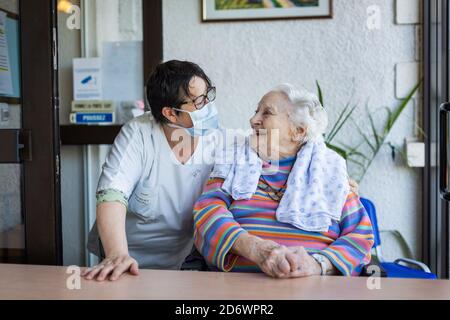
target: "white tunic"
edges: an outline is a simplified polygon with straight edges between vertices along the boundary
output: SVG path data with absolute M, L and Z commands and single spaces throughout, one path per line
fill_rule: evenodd
M 130 256 L 137 260 L 141 268 L 162 269 L 179 269 L 185 258 L 191 251 L 193 244 L 193 207 L 196 201 L 200 196 L 204 185 L 213 169 L 212 159 L 215 142 L 213 136 L 200 137 L 198 145 L 191 159 L 184 166 L 177 160 L 167 141 L 161 126 L 155 122 L 149 112 L 125 125 L 116 139 L 104 165 L 99 182 L 97 191 L 112 189 L 120 191 L 129 199 L 126 220 L 126 231 Z M 90 232 L 88 248 L 93 253 L 99 255 L 99 239 L 96 224 Z

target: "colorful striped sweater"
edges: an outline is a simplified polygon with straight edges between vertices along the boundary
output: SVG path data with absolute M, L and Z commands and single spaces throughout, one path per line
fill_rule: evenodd
M 231 196 L 221 189 L 224 179 L 211 178 L 208 182 L 201 197 L 197 202 L 194 209 L 195 235 L 195 245 L 199 251 L 210 265 L 223 271 L 244 272 L 261 272 L 256 264 L 231 252 L 231 248 L 239 236 L 246 232 L 264 239 L 271 240 L 285 246 L 302 246 L 310 253 L 320 253 L 328 257 L 335 267 L 345 276 L 355 276 L 359 275 L 363 267 L 370 261 L 372 248 L 374 241 L 371 223 L 369 217 L 357 195 L 353 193 L 349 195 L 342 211 L 341 222 L 335 222 L 326 233 L 307 232 L 277 221 L 276 212 L 278 201 L 267 187 L 266 182 L 278 191 L 285 185 L 296 158 L 281 160 L 279 170 L 275 175 L 261 176 L 257 191 L 250 200 L 233 200 Z

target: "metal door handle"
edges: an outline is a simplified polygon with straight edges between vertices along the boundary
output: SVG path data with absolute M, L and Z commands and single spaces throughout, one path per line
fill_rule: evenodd
M 450 110 L 450 103 L 445 103 L 440 106 L 440 137 L 439 154 L 440 162 L 439 166 L 440 186 L 440 193 L 442 198 L 447 201 L 450 201 L 450 192 L 448 188 L 448 181 L 449 177 L 448 170 L 448 140 L 449 136 L 448 119 L 449 114 Z
M 0 163 L 7 164 L 16 164 L 21 163 L 25 161 L 32 161 L 32 138 L 31 131 L 23 130 L 0 130 Z

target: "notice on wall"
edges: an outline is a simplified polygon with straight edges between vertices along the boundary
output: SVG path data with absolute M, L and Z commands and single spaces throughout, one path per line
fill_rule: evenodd
M 100 100 L 103 98 L 102 75 L 102 63 L 100 58 L 77 58 L 73 60 L 74 91 L 74 100 L 78 101 L 93 100 Z
M 5 96 L 13 95 L 13 87 L 11 73 L 11 69 L 9 55 L 9 51 L 7 35 L 6 30 L 6 19 L 7 15 L 4 11 L 0 11 L 0 95 L 7 95 Z

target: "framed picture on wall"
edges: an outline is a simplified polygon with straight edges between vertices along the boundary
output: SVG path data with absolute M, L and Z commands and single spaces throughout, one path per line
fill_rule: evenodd
M 202 0 L 202 20 L 205 22 L 224 21 L 255 20 L 282 19 L 300 19 L 323 18 L 332 18 L 332 0 Z

